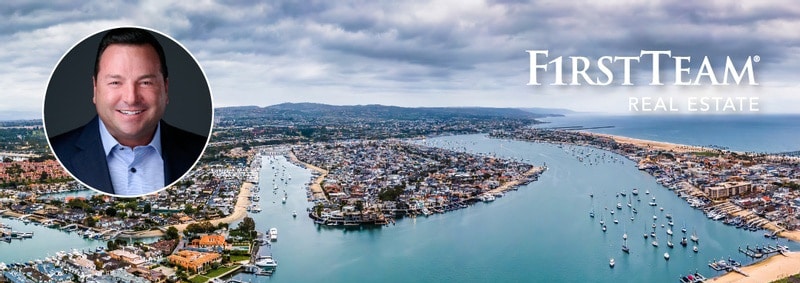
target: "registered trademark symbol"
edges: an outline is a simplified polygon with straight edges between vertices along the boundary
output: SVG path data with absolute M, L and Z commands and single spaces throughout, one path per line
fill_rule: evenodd
M 753 58 L 754 62 L 760 62 L 761 59 L 759 55 L 755 55 Z

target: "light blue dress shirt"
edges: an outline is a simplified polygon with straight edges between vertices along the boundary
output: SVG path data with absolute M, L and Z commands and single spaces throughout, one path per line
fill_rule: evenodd
M 122 145 L 109 133 L 102 121 L 98 119 L 99 123 L 100 134 L 106 157 L 112 184 L 114 189 L 115 195 L 124 196 L 138 196 L 157 191 L 165 186 L 164 175 L 164 166 L 161 153 L 160 126 L 160 122 L 157 128 L 153 138 L 148 145 L 141 146 L 137 146 L 133 148 Z

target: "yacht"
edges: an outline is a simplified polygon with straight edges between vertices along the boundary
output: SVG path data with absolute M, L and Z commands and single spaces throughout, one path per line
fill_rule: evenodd
M 270 256 L 261 256 L 255 263 L 256 266 L 263 267 L 270 267 L 272 268 L 277 267 L 277 262 Z
M 697 253 L 699 250 L 697 246 L 695 244 L 693 247 L 693 252 Z
M 271 242 L 272 241 L 277 241 L 278 233 L 277 228 L 274 227 L 269 229 L 268 234 Z
M 665 252 L 664 255 L 665 260 L 669 260 L 670 256 L 668 252 Z
M 638 195 L 639 193 L 639 192 L 638 188 L 634 188 L 631 193 L 634 195 Z
M 696 232 L 693 231 L 692 236 L 691 234 L 690 239 L 694 242 L 698 242 L 699 240 L 698 235 L 697 237 Z
M 294 211 L 293 210 L 292 215 L 295 219 L 297 217 L 297 213 L 298 212 Z
M 612 258 L 611 257 L 609 261 L 609 265 L 612 269 L 615 265 L 615 260 Z

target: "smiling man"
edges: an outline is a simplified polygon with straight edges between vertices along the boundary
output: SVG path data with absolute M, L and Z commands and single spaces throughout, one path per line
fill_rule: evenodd
M 101 40 L 97 51 L 93 78 L 93 101 L 98 115 L 83 126 L 52 138 L 51 145 L 59 160 L 77 179 L 97 190 L 117 196 L 138 196 L 157 191 L 174 182 L 188 171 L 203 151 L 206 141 L 205 137 L 182 130 L 165 123 L 162 119 L 169 101 L 169 78 L 164 50 L 155 37 L 147 31 L 139 28 L 117 28 L 107 32 Z

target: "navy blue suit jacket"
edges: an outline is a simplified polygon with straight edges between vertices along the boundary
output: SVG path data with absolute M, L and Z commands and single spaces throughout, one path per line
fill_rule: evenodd
M 98 119 L 96 115 L 91 121 L 83 126 L 52 138 L 49 140 L 58 159 L 68 170 L 74 176 L 80 181 L 93 188 L 111 194 L 115 194 L 111 180 L 105 154 L 100 136 Z M 164 171 L 165 185 L 170 184 L 186 173 L 200 156 L 204 148 L 207 138 L 170 125 L 160 120 L 161 129 L 162 157 L 164 161 Z

